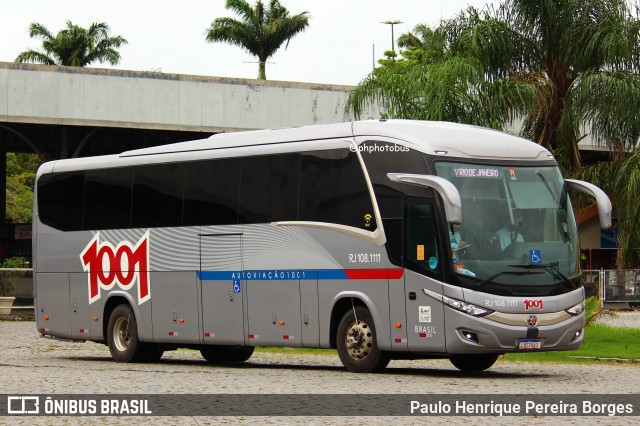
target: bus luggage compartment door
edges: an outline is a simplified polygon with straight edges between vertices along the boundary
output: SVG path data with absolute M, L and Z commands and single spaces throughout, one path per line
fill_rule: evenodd
M 192 272 L 158 271 L 150 273 L 150 279 L 153 284 L 152 293 L 153 340 L 157 342 L 178 343 L 197 343 L 201 341 L 199 329 L 197 302 L 198 297 L 196 279 Z M 139 307 L 142 315 L 147 307 L 145 303 Z
M 101 312 L 93 311 L 99 303 L 89 304 L 88 283 L 88 278 L 86 273 L 70 273 L 69 278 L 70 310 L 71 334 L 74 338 L 85 339 L 95 338 L 99 340 L 102 336 L 102 330 L 99 328 L 100 324 L 92 319 L 93 315 L 101 316 Z
M 37 273 L 36 278 L 36 294 L 35 303 L 37 327 L 40 332 L 49 335 L 64 338 L 71 338 L 70 318 L 69 283 L 69 275 L 66 273 Z
M 247 281 L 248 318 L 249 336 L 252 346 L 269 346 L 302 347 L 301 315 L 300 306 L 300 279 L 276 279 L 273 274 L 277 271 L 266 271 L 265 274 L 271 274 L 271 278 L 263 279 L 251 279 Z
M 199 281 L 201 290 L 203 343 L 207 344 L 232 345 L 246 345 L 244 333 L 243 295 L 246 291 L 246 284 L 239 276 L 242 270 L 241 248 L 242 240 L 242 234 L 211 234 L 209 235 L 201 235 L 200 244 L 200 252 L 201 268 Z

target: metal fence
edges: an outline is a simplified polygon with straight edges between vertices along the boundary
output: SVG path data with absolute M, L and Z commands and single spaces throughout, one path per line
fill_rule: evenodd
M 617 270 L 609 270 L 602 269 L 598 270 L 584 270 L 585 286 L 586 289 L 595 288 L 603 302 L 624 302 L 640 306 L 640 269 L 632 269 L 619 271 Z

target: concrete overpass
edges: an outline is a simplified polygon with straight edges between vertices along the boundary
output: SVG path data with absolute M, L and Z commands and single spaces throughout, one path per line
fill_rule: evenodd
M 126 150 L 206 137 L 214 133 L 267 128 L 275 128 L 344 122 L 344 105 L 351 87 L 319 84 L 212 77 L 106 69 L 49 66 L 0 62 L 0 188 L 6 188 L 6 152 L 35 152 L 45 160 L 116 153 Z M 3 189 L 0 199 L 0 241 L 9 237 L 6 222 L 6 193 Z
M 267 81 L 103 69 L 49 66 L 0 62 L 0 140 L 6 150 L 30 151 L 24 145 L 57 158 L 78 155 L 94 155 L 103 151 L 116 152 L 108 147 L 97 148 L 90 145 L 97 145 L 95 132 L 87 139 L 88 133 L 97 129 L 132 129 L 149 131 L 183 132 L 205 134 L 252 129 L 273 128 L 330 123 L 344 121 L 343 108 L 351 87 L 305 83 Z M 28 128 L 34 125 L 45 132 L 35 132 Z M 115 137 L 106 143 L 119 144 Z M 61 130 L 57 136 L 52 130 Z

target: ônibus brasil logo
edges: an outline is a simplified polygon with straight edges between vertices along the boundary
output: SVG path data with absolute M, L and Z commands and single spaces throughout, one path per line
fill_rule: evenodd
M 127 241 L 122 241 L 115 247 L 109 242 L 100 242 L 100 231 L 95 235 L 80 255 L 84 270 L 88 272 L 89 304 L 93 303 L 101 297 L 101 289 L 110 290 L 117 284 L 122 290 L 129 290 L 137 281 L 138 285 L 138 305 L 150 299 L 149 260 L 149 231 L 147 231 L 135 245 Z

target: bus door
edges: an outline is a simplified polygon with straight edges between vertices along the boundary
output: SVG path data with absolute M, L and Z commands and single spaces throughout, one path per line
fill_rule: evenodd
M 409 350 L 436 352 L 445 351 L 444 309 L 442 303 L 437 302 L 424 294 L 423 289 L 427 289 L 442 295 L 442 275 L 445 265 L 446 253 L 441 253 L 441 247 L 438 243 L 438 228 L 433 200 L 424 198 L 408 197 L 405 201 L 404 224 L 404 254 L 407 337 Z
M 243 345 L 247 344 L 244 333 L 243 295 L 246 291 L 246 282 L 241 278 L 242 270 L 242 234 L 204 234 L 200 236 L 200 265 L 199 282 L 201 290 L 203 343 L 207 344 L 230 345 Z

